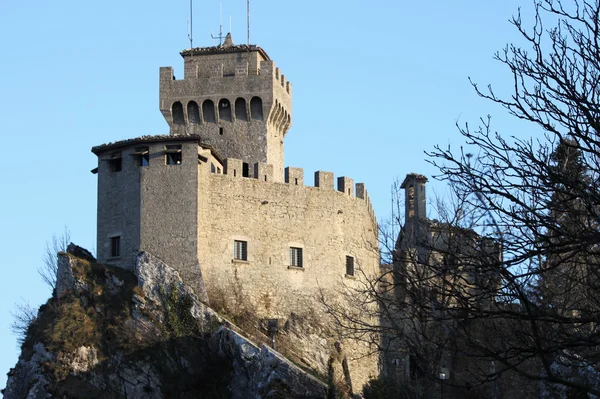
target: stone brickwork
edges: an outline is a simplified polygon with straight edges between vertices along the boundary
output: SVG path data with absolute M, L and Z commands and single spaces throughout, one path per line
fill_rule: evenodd
M 363 274 L 372 277 L 379 272 L 377 226 L 368 198 L 362 199 L 352 195 L 354 187 L 342 186 L 343 192 L 334 190 L 332 186 L 320 187 L 304 186 L 303 181 L 303 170 L 298 168 L 286 168 L 286 183 L 266 182 L 259 178 L 245 178 L 234 174 L 209 174 L 206 192 L 208 196 L 199 213 L 211 216 L 199 223 L 199 257 L 209 296 L 226 294 L 227 300 L 252 310 L 259 319 L 278 319 L 283 326 L 293 315 L 312 316 L 324 325 L 322 334 L 304 338 L 303 345 L 317 352 L 324 346 L 331 348 L 337 339 L 333 320 L 329 319 L 319 298 L 322 292 L 329 304 L 337 303 L 341 306 L 351 306 L 342 293 L 347 289 L 360 288 Z M 367 353 L 369 348 L 348 340 L 344 345 L 349 355 L 352 379 L 359 388 L 369 377 L 377 374 L 377 357 L 368 357 L 356 360 Z M 235 259 L 234 241 L 244 241 L 247 246 L 247 260 Z M 302 267 L 291 265 L 290 248 L 299 248 L 302 252 Z M 354 259 L 356 269 L 353 276 L 346 276 L 346 263 L 348 255 Z M 316 364 L 314 358 L 312 364 L 326 370 L 326 363 Z M 342 178 L 347 184 L 352 179 Z
M 293 352 L 308 365 L 326 374 L 329 356 L 338 356 L 343 347 L 353 385 L 358 392 L 369 377 L 378 375 L 378 358 L 362 343 L 346 339 L 326 313 L 322 301 L 345 309 L 351 307 L 347 293 L 364 283 L 364 277 L 379 274 L 378 227 L 365 185 L 347 177 L 334 178 L 333 173 L 320 171 L 314 173 L 314 186 L 307 182 L 302 168 L 283 168 L 283 139 L 291 124 L 291 86 L 261 47 L 228 45 L 182 51 L 185 69 L 184 80 L 175 80 L 170 67 L 160 69 L 160 108 L 170 127 L 170 135 L 142 137 L 94 147 L 92 151 L 98 156 L 98 261 L 133 269 L 138 251 L 147 251 L 177 270 L 185 282 L 197 292 L 207 292 L 210 303 L 217 298 L 249 311 L 258 320 L 276 320 L 287 327 Z
M 171 134 L 201 134 L 203 142 L 212 144 L 223 157 L 243 159 L 251 164 L 261 162 L 273 165 L 275 181 L 283 181 L 284 152 L 283 145 L 285 135 L 290 128 L 292 111 L 291 86 L 263 49 L 257 46 L 230 46 L 189 49 L 180 53 L 184 59 L 184 79 L 175 79 L 172 66 L 160 68 L 160 109 L 171 130 Z

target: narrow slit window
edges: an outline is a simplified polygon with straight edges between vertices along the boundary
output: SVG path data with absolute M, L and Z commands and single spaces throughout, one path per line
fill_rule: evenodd
M 180 165 L 182 162 L 182 149 L 181 145 L 168 145 L 166 146 L 165 155 L 165 161 L 167 165 Z
M 111 257 L 119 257 L 120 255 L 120 236 L 115 236 L 110 238 L 110 253 Z
M 303 267 L 303 257 L 302 248 L 292 247 L 290 247 L 290 266 L 299 267 Z
M 354 257 L 350 256 L 346 256 L 346 275 L 349 276 L 354 276 L 355 271 L 354 264 Z
M 234 260 L 248 261 L 247 260 L 247 241 L 235 240 L 234 243 Z

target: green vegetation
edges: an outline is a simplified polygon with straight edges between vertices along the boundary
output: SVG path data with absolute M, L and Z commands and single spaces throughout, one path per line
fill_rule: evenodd
M 174 285 L 170 285 L 166 291 L 162 286 L 160 291 L 165 311 L 165 322 L 163 328 L 164 335 L 169 338 L 178 338 L 191 335 L 198 334 L 198 325 L 191 312 L 193 301 L 189 295 L 181 294 Z

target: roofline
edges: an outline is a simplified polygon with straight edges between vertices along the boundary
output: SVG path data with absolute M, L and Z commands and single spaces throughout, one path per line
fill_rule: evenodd
M 414 173 L 410 173 L 406 175 L 406 176 L 400 187 L 401 188 L 403 189 L 408 187 L 409 181 L 414 179 L 415 181 L 420 182 L 426 183 L 428 181 L 427 177 L 421 174 Z
M 138 144 L 161 142 L 171 142 L 194 141 L 198 143 L 198 145 L 205 149 L 209 149 L 214 157 L 223 165 L 224 161 L 212 145 L 202 142 L 201 136 L 196 134 L 191 135 L 161 135 L 145 136 L 108 143 L 92 147 L 91 151 L 98 156 L 103 153 L 114 150 Z
M 179 54 L 183 57 L 190 55 L 207 55 L 229 53 L 252 52 L 259 52 L 263 58 L 267 60 L 271 60 L 265 50 L 260 47 L 256 45 L 251 45 L 241 44 L 243 45 L 223 46 L 199 47 L 182 50 Z

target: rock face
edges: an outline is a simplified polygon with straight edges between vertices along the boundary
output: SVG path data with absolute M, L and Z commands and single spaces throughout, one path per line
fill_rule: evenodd
M 10 372 L 4 395 L 5 399 L 78 398 L 232 398 L 236 399 L 267 398 L 323 398 L 327 396 L 327 386 L 267 347 L 255 345 L 230 323 L 200 301 L 192 291 L 183 284 L 177 272 L 148 253 L 139 253 L 134 276 L 122 270 L 96 264 L 89 259 L 80 259 L 69 253 L 61 253 L 59 259 L 56 296 L 40 309 L 39 317 L 31 326 L 18 363 Z

